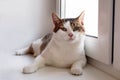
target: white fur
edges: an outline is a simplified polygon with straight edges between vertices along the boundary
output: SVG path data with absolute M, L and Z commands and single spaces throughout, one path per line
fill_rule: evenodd
M 67 41 L 67 42 L 63 40 L 61 40 L 57 37 L 59 36 L 54 33 L 51 41 L 49 44 L 46 49 L 41 55 L 42 56 L 47 59 L 47 62 L 46 63 L 53 66 L 60 67 L 69 67 L 75 62 L 78 60 L 85 60 L 84 47 L 84 36 L 81 37 L 83 38 L 77 39 L 78 40 L 74 41 L 74 43 L 71 41 Z M 78 41 L 79 40 L 81 41 Z
M 39 39 L 35 41 L 31 44 L 31 45 L 34 51 L 33 56 L 38 56 L 40 53 L 40 47 L 42 43 L 42 41 L 43 40 Z M 16 51 L 16 55 L 23 55 L 28 53 L 29 51 L 30 46 L 28 47 L 26 47 L 22 49 Z
M 29 47 L 26 47 L 22 49 L 16 51 L 16 55 L 23 55 L 27 53 L 28 53 Z
M 74 74 L 82 74 L 82 68 L 85 66 L 86 62 L 84 47 L 84 43 L 85 35 L 79 32 L 73 32 L 70 26 L 70 22 L 68 22 L 63 25 L 67 28 L 67 32 L 62 31 L 61 29 L 59 30 L 55 33 L 53 31 L 53 35 L 51 40 L 45 49 L 41 54 L 42 55 L 38 55 L 34 62 L 30 65 L 26 67 L 24 67 L 23 72 L 24 73 L 30 73 L 34 72 L 40 68 L 41 68 L 45 65 L 49 65 L 57 67 L 71 67 L 71 73 Z M 34 45 L 32 45 L 33 49 L 34 49 L 35 53 L 39 54 L 40 50 L 39 50 L 40 48 L 41 42 L 42 44 L 41 40 L 37 40 L 39 41 L 34 42 Z M 68 34 L 71 33 L 73 34 L 73 40 L 69 40 L 69 38 Z
M 34 51 L 33 57 L 34 56 L 38 56 L 40 53 L 40 47 L 42 43 L 42 41 L 43 40 L 39 39 L 37 40 L 32 43 L 32 47 Z

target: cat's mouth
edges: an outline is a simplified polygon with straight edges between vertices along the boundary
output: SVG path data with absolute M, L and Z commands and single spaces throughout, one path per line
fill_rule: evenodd
M 76 38 L 71 37 L 67 40 L 72 41 Z

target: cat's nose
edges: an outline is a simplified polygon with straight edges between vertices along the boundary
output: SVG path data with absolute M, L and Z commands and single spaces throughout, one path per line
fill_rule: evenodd
M 74 35 L 71 33 L 69 33 L 68 36 L 71 37 Z

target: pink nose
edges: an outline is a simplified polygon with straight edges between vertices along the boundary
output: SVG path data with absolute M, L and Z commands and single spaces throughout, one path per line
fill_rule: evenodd
M 68 36 L 71 37 L 74 35 L 71 33 L 69 33 Z

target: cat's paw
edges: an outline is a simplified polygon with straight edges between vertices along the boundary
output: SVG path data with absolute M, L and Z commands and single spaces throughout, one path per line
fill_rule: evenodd
M 76 75 L 81 75 L 83 72 L 82 68 L 71 68 L 71 74 Z
M 27 66 L 23 68 L 23 73 L 26 74 L 30 74 L 34 72 L 36 72 L 37 68 L 36 70 L 35 68 L 30 66 Z
M 15 51 L 15 55 L 19 55 L 17 56 L 22 55 L 22 52 L 19 51 Z
M 20 56 L 25 54 L 25 52 L 21 50 L 17 50 L 19 51 L 15 51 L 15 55 L 16 55 Z

